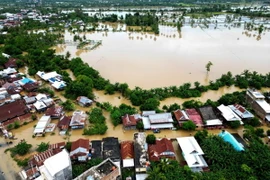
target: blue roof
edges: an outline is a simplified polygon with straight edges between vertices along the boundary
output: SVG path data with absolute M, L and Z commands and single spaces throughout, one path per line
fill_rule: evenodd
M 234 136 L 229 133 L 230 132 L 225 131 L 220 133 L 219 134 L 219 135 L 224 141 L 229 143 L 233 146 L 235 150 L 240 151 L 244 151 L 243 145 L 238 142 L 234 137 Z
M 24 84 L 30 83 L 33 83 L 34 81 L 28 78 L 25 78 L 20 81 Z

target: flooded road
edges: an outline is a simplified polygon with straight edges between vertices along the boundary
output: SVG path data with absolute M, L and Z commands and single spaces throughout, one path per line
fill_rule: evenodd
M 224 28 L 210 29 L 192 28 L 189 26 L 184 26 L 180 35 L 176 28 L 165 26 L 160 26 L 160 35 L 156 36 L 152 34 L 131 32 L 97 32 L 81 34 L 92 40 L 102 40 L 102 45 L 92 51 L 77 50 L 76 46 L 60 45 L 56 47 L 56 52 L 60 54 L 65 54 L 68 50 L 74 58 L 79 56 L 91 66 L 98 70 L 102 76 L 108 79 L 113 83 L 118 82 L 122 83 L 127 82 L 131 88 L 138 86 L 146 89 L 176 85 L 180 85 L 187 82 L 193 82 L 198 81 L 202 84 L 206 84 L 210 80 L 214 80 L 230 70 L 234 75 L 240 73 L 247 69 L 251 71 L 256 71 L 263 74 L 269 72 L 270 63 L 269 59 L 270 55 L 270 33 L 267 31 L 261 35 L 261 39 L 257 39 L 257 32 L 250 32 L 246 33 L 242 28 L 234 28 L 228 29 Z M 213 63 L 208 78 L 205 66 L 209 60 Z M 65 36 L 65 40 L 73 40 L 73 35 L 66 31 Z M 259 64 L 257 60 L 261 60 Z

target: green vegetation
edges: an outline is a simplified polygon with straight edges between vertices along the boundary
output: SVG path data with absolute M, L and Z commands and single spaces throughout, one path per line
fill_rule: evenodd
M 27 144 L 27 143 L 26 141 L 22 141 L 17 144 L 17 145 L 10 149 L 11 153 L 11 156 L 14 156 L 18 154 L 18 155 L 22 156 L 28 153 L 32 146 L 31 144 Z
M 149 144 L 156 144 L 156 136 L 153 134 L 148 134 L 146 138 L 146 142 Z
M 68 99 L 69 100 L 67 100 L 64 102 L 60 104 L 62 105 L 64 110 L 67 111 L 71 111 L 75 110 L 75 106 L 73 102 L 72 101 Z
M 189 120 L 189 121 L 183 123 L 182 125 L 182 129 L 192 131 L 196 129 L 196 126 L 193 121 Z
M 43 152 L 47 150 L 48 150 L 49 146 L 49 141 L 48 143 L 42 142 L 38 145 L 38 146 L 36 150 L 38 152 Z
M 121 117 L 127 114 L 132 115 L 132 114 L 136 114 L 137 112 L 137 110 L 133 107 L 129 106 L 125 104 L 122 104 L 118 107 L 113 107 L 112 111 L 111 112 L 110 116 L 112 120 L 113 125 L 116 126 L 117 126 L 117 125 L 122 123 L 122 121 Z

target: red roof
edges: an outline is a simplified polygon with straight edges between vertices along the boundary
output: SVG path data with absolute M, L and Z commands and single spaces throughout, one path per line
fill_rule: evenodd
M 184 121 L 189 119 L 186 119 L 184 115 L 181 110 L 177 109 L 179 110 L 174 111 L 173 113 L 177 121 L 179 121 L 183 120 Z
M 162 158 L 166 158 L 175 159 L 175 154 L 173 146 L 171 141 L 166 138 L 164 138 L 160 140 L 156 140 L 156 144 L 148 144 L 148 153 L 150 161 L 158 161 Z
M 125 141 L 121 142 L 121 158 L 124 159 L 131 159 L 129 158 L 133 159 L 134 157 L 134 146 L 132 141 Z
M 24 87 L 22 88 L 29 92 L 35 90 L 39 87 L 39 84 L 37 83 L 27 83 L 21 87 Z
M 88 152 L 90 148 L 89 141 L 88 139 L 83 139 L 81 138 L 76 141 L 72 142 L 71 149 L 71 151 L 73 151 L 80 147 L 83 148 L 87 149 Z
M 130 115 L 126 114 L 125 116 L 122 116 L 122 119 L 123 125 L 127 127 L 128 126 L 136 126 L 137 122 L 142 119 L 139 118 L 135 115 Z
M 25 114 L 21 116 L 13 118 L 3 122 L 2 124 L 5 126 L 6 126 L 13 123 L 17 121 L 21 123 L 20 121 L 23 121 L 28 119 L 31 120 L 30 117 L 31 119 L 31 115 L 32 114 L 28 113 L 26 114 Z
M 7 67 L 13 68 L 17 67 L 16 61 L 18 60 L 14 58 L 9 58 L 9 60 L 4 64 L 5 68 L 9 68 Z
M 61 129 L 68 129 L 71 119 L 71 117 L 69 116 L 62 116 L 59 121 L 57 127 Z
M 59 117 L 59 119 L 61 115 L 62 117 L 63 111 L 63 107 L 59 106 L 55 107 L 56 106 L 52 107 L 51 107 L 46 110 L 45 115 L 48 116 Z
M 233 106 L 241 112 L 241 113 L 245 113 L 246 111 L 246 109 L 242 106 L 238 104 L 236 104 Z
M 27 113 L 28 111 L 28 109 L 24 102 L 24 100 L 20 100 L 16 101 L 0 106 L 0 122 L 7 121 L 5 120 L 11 119 L 15 117 L 21 116 Z
M 51 144 L 50 144 L 48 149 L 60 149 L 65 146 L 66 143 L 64 142 L 59 142 L 61 143 Z
M 58 148 L 59 149 L 48 149 L 47 151 L 40 153 L 37 154 L 32 157 L 32 159 L 30 159 L 28 163 L 30 167 L 31 166 L 35 166 L 35 165 L 39 167 L 39 166 L 43 165 L 44 161 L 50 157 L 62 151 L 62 150 Z
M 187 109 L 185 110 L 188 115 L 191 121 L 192 120 L 196 125 L 197 126 L 203 125 L 203 122 L 201 117 L 199 113 L 196 109 L 192 108 L 193 109 Z

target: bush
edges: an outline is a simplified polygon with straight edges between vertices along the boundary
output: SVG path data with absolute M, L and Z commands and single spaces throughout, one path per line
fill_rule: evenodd
M 182 129 L 187 130 L 191 130 L 191 131 L 196 129 L 196 127 L 195 123 L 190 120 L 188 121 L 183 123 L 182 125 Z
M 149 134 L 148 136 L 147 134 L 146 141 L 148 144 L 155 144 L 156 142 L 156 136 L 153 134 Z
M 49 146 L 49 143 L 47 143 L 41 142 L 38 146 L 36 150 L 39 152 L 43 152 L 47 150 L 48 150 Z
M 37 119 L 37 115 L 36 114 L 32 114 L 31 117 L 31 118 L 33 121 Z
M 8 131 L 9 130 L 13 129 L 13 124 L 9 124 L 7 127 Z
M 31 144 L 27 144 L 27 143 L 26 141 L 22 141 L 19 143 L 11 149 L 12 154 L 15 155 L 17 154 L 22 156 L 28 153 L 30 149 L 32 146 Z
M 20 125 L 19 121 L 15 121 L 14 124 L 14 128 L 16 129 L 20 127 Z
M 254 117 L 254 118 L 246 120 L 246 124 L 249 125 L 254 126 L 252 127 L 257 127 L 261 125 L 261 124 L 260 120 L 256 117 Z
M 240 125 L 240 121 L 233 121 L 229 123 L 229 125 L 232 129 L 236 129 L 239 128 L 241 124 Z

